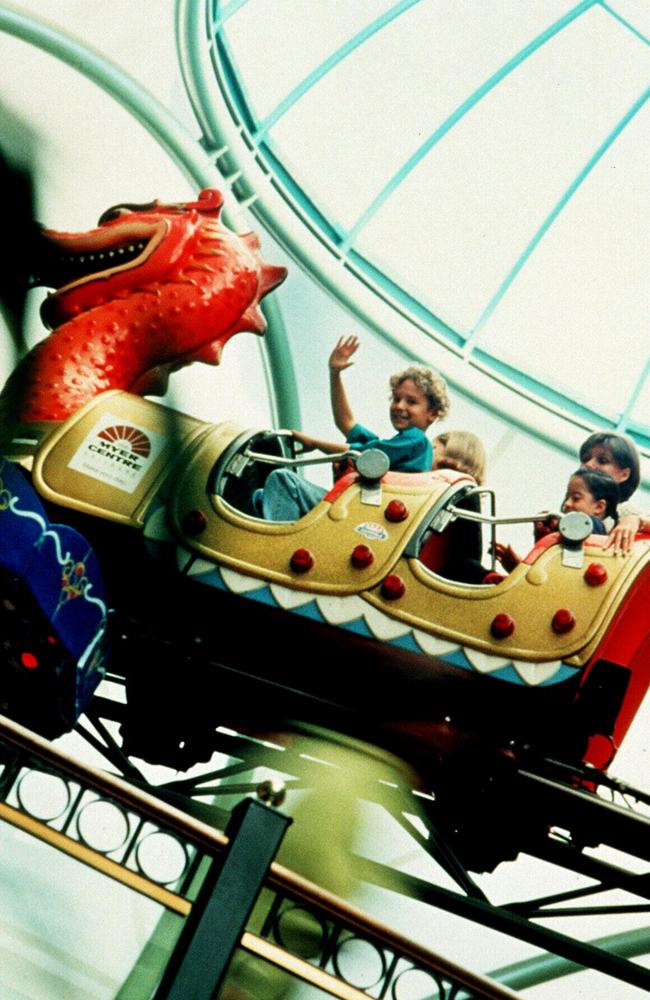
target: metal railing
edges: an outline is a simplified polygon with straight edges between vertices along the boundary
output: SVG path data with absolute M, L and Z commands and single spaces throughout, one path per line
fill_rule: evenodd
M 229 846 L 227 836 L 118 777 L 104 773 L 65 754 L 21 726 L 0 715 L 0 818 L 34 837 L 185 918 L 192 914 L 206 859 L 220 859 Z M 401 988 L 409 976 L 429 977 L 432 997 L 514 998 L 514 992 L 448 961 L 429 949 L 411 941 L 342 900 L 275 863 L 271 867 L 255 915 L 255 928 L 246 928 L 240 938 L 240 952 L 255 956 L 286 974 L 310 983 L 333 997 L 356 999 L 366 996 L 399 997 Z M 378 974 L 364 988 L 350 981 L 350 951 L 361 942 L 371 951 Z M 165 838 L 176 859 L 176 870 L 162 874 L 148 866 L 146 844 L 150 838 Z M 285 937 L 287 925 L 307 920 L 312 929 L 301 942 L 309 941 L 308 956 L 293 951 Z M 103 809 L 103 844 L 98 843 L 93 831 L 92 813 Z M 107 844 L 105 837 L 107 810 L 112 812 L 112 827 L 120 832 Z M 43 782 L 50 786 L 43 797 Z

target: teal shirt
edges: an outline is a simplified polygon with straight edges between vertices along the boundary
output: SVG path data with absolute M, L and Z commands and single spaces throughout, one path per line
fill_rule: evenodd
M 414 472 L 422 472 L 431 470 L 433 462 L 433 449 L 431 441 L 420 428 L 411 427 L 398 431 L 392 438 L 382 439 L 362 425 L 356 423 L 345 440 L 352 449 L 361 451 L 371 448 L 378 448 L 388 456 L 391 471 Z

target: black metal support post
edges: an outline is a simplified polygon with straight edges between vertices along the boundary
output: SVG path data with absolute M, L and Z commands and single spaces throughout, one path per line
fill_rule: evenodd
M 222 864 L 213 863 L 185 925 L 155 996 L 155 1000 L 212 1000 L 221 983 L 260 890 L 269 866 L 273 860 L 291 819 L 254 799 L 245 799 L 235 808 L 226 831 L 230 841 Z

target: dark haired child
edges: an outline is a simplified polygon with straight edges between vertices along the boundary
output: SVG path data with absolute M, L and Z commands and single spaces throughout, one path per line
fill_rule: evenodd
M 615 524 L 618 518 L 617 509 L 620 497 L 620 486 L 610 474 L 582 465 L 570 478 L 562 508 L 563 513 L 574 511 L 585 513 L 591 517 L 594 534 L 609 534 L 605 521 L 611 519 Z
M 632 441 L 622 435 L 611 432 L 594 432 L 584 441 L 579 450 L 579 455 L 581 466 L 608 474 L 617 482 L 621 501 L 627 501 L 639 486 L 640 478 L 640 460 L 638 450 Z
M 608 535 L 607 520 L 617 523 L 617 507 L 620 497 L 620 486 L 611 475 L 582 465 L 570 477 L 561 509 L 563 513 L 576 511 L 587 514 L 592 519 L 592 534 Z M 495 543 L 495 556 L 509 573 L 521 562 L 521 557 L 508 545 Z
M 593 432 L 580 447 L 579 455 L 582 466 L 609 474 L 618 483 L 621 502 L 617 508 L 618 522 L 609 526 L 610 534 L 607 546 L 623 553 L 629 551 L 637 531 L 641 530 L 650 531 L 650 516 L 644 515 L 634 505 L 626 503 L 640 484 L 640 460 L 637 448 L 629 438 L 613 432 Z

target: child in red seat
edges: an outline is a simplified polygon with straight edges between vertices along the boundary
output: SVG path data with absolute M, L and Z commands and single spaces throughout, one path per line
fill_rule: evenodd
M 465 431 L 450 431 L 438 435 L 434 441 L 434 457 L 433 470 L 447 468 L 471 475 L 479 487 L 485 481 L 486 455 L 483 443 L 473 432 Z
M 481 562 L 483 555 L 483 541 L 482 526 L 478 523 L 458 518 L 449 527 L 449 547 L 447 559 L 437 571 L 444 578 L 463 583 L 475 584 L 482 583 L 487 571 Z M 486 472 L 486 455 L 483 443 L 472 431 L 450 431 L 438 435 L 434 441 L 434 460 L 433 469 L 451 469 L 472 476 L 478 487 L 483 484 Z M 481 509 L 479 494 L 471 494 L 457 502 L 458 506 L 478 513 Z M 420 553 L 420 558 L 427 563 Z
M 582 465 L 569 479 L 566 493 L 561 509 L 564 514 L 574 510 L 591 516 L 593 534 L 609 534 L 604 519 L 611 519 L 615 524 L 617 519 L 617 506 L 620 499 L 619 486 L 613 476 Z M 511 572 L 522 560 L 511 546 L 495 543 L 495 556 L 507 572 Z M 542 522 L 536 522 L 535 541 L 547 533 L 536 526 Z

